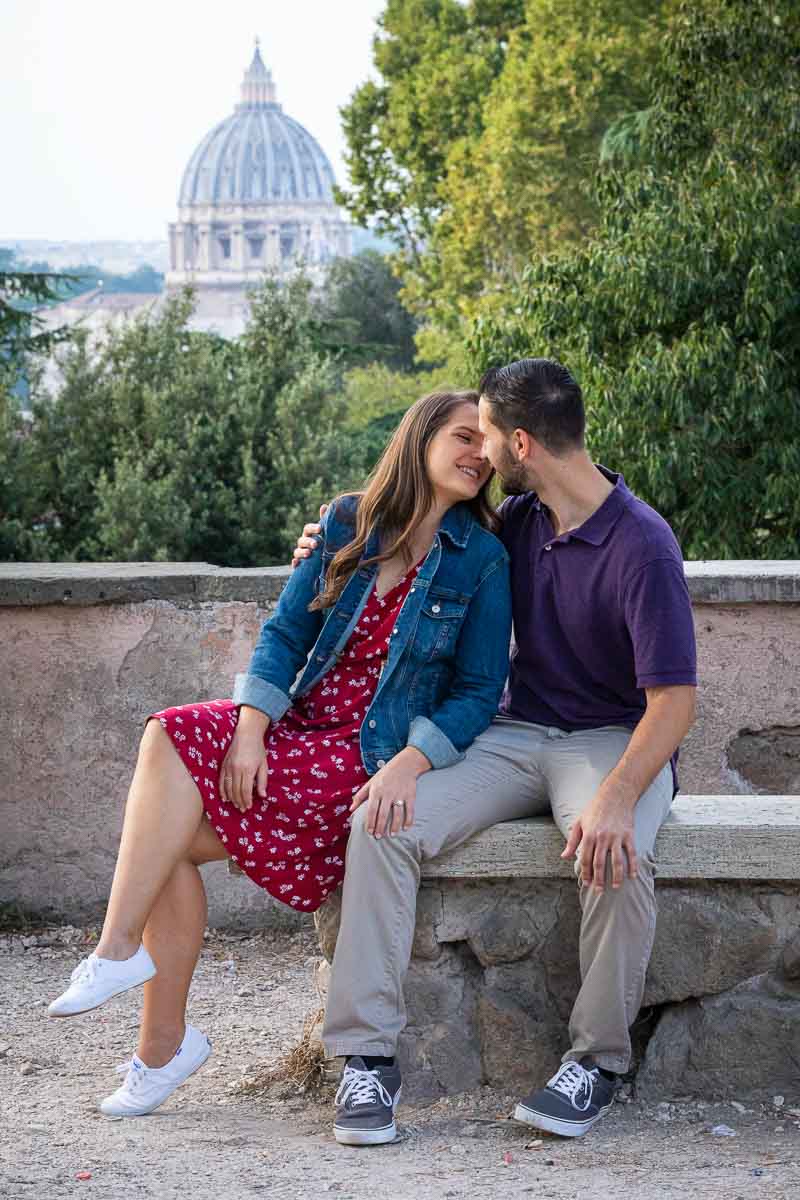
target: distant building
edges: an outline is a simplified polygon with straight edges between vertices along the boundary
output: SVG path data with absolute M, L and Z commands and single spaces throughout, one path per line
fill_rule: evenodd
M 233 114 L 209 131 L 189 160 L 180 186 L 178 220 L 169 226 L 170 268 L 165 281 L 169 290 L 191 283 L 197 288 L 203 310 L 202 293 L 210 289 L 243 292 L 267 271 L 286 275 L 301 262 L 313 271 L 337 257 L 352 254 L 351 230 L 340 214 L 333 197 L 334 175 L 326 155 L 308 130 L 281 110 L 270 70 L 265 66 L 257 42 L 253 58 L 241 85 L 241 100 Z M 221 310 L 225 303 L 210 306 Z
M 267 271 L 283 277 L 302 264 L 317 279 L 332 259 L 352 254 L 353 230 L 342 218 L 333 198 L 334 176 L 330 163 L 316 140 L 302 125 L 284 113 L 276 99 L 275 86 L 257 45 L 241 87 L 241 100 L 232 115 L 209 131 L 191 156 L 180 186 L 177 221 L 169 225 L 169 268 L 165 280 L 167 294 L 191 283 L 195 290 L 195 308 L 189 327 L 234 338 L 244 330 L 248 313 L 247 293 Z M 105 294 L 99 289 L 38 312 L 47 328 L 80 325 L 88 330 L 92 343 L 101 338 L 107 325 L 120 326 L 138 317 L 162 312 L 166 296 L 137 293 Z M 47 367 L 46 380 L 54 388 L 60 376 L 56 355 Z

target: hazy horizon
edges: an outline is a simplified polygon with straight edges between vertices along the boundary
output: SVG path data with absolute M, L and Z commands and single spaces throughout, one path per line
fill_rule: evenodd
M 71 6 L 56 0 L 5 0 L 0 9 L 0 41 L 5 51 L 0 91 L 6 171 L 0 204 L 0 242 L 43 240 L 67 242 L 165 240 L 168 223 L 176 218 L 178 186 L 189 156 L 206 132 L 234 110 L 243 73 L 252 58 L 255 36 L 260 38 L 262 56 L 272 71 L 282 108 L 312 132 L 330 159 L 338 181 L 345 184 L 344 145 L 338 110 L 371 71 L 371 43 L 385 0 L 349 0 L 345 9 L 317 0 L 299 0 L 284 9 L 249 0 L 229 0 L 222 19 L 205 22 L 188 0 L 141 0 L 135 9 L 89 0 Z

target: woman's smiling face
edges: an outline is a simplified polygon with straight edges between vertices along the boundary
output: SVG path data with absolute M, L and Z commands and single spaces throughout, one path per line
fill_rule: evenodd
M 484 453 L 484 440 L 478 426 L 478 405 L 466 402 L 454 408 L 445 425 L 435 434 L 430 443 L 427 456 L 427 470 L 438 501 L 450 504 L 473 499 L 491 476 L 492 469 Z

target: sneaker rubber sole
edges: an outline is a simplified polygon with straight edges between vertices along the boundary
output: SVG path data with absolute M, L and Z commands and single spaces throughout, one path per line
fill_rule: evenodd
M 335 1140 L 340 1144 L 357 1146 L 383 1144 L 395 1141 L 397 1136 L 395 1120 L 392 1121 L 389 1125 L 379 1129 L 358 1129 L 347 1127 L 341 1127 L 334 1124 L 334 1132 Z
M 514 1113 L 514 1119 L 527 1125 L 555 1134 L 565 1137 L 577 1137 L 589 1131 L 599 1119 L 613 1107 L 613 1102 L 601 1108 L 595 1115 L 583 1121 L 567 1121 L 531 1110 L 521 1103 L 517 1104 Z

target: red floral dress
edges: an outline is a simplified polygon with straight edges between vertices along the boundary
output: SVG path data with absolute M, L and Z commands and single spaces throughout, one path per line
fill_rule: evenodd
M 310 912 L 316 910 L 343 880 L 351 798 L 368 778 L 360 753 L 359 733 L 379 680 L 397 616 L 421 563 L 380 599 L 374 588 L 337 664 L 306 695 L 294 701 L 283 717 L 269 728 L 264 739 L 268 765 L 267 799 L 254 795 L 253 807 L 245 814 L 221 800 L 219 784 L 221 766 L 235 730 L 239 709 L 231 700 L 211 700 L 155 712 L 200 791 L 206 816 L 231 856 L 255 883 L 291 907 Z

